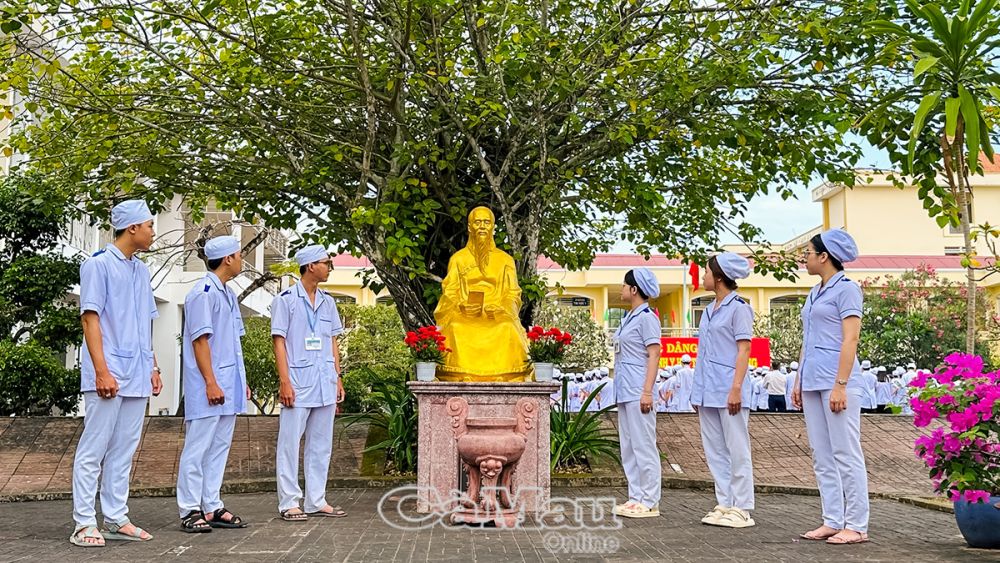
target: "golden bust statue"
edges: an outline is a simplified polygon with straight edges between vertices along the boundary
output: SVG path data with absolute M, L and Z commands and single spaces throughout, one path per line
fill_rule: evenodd
M 470 212 L 468 220 L 468 244 L 451 257 L 442 286 L 442 294 L 434 315 L 451 351 L 446 355 L 443 366 L 439 367 L 437 377 L 444 381 L 524 381 L 532 371 L 527 359 L 527 339 L 518 317 L 521 304 L 521 293 L 512 257 L 496 247 L 494 239 L 495 217 L 491 210 L 485 207 L 477 207 Z

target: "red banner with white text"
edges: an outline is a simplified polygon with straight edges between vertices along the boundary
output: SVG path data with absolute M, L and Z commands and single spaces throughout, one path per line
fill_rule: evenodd
M 661 353 L 660 364 L 661 368 L 680 364 L 682 356 L 687 353 L 692 359 L 692 368 L 697 360 L 698 338 L 690 337 L 661 337 Z M 761 366 L 771 366 L 771 359 L 770 340 L 766 338 L 752 338 L 749 365 L 752 369 Z

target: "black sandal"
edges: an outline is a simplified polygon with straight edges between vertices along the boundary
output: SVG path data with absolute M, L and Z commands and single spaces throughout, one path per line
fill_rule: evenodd
M 206 520 L 209 526 L 213 528 L 244 528 L 248 526 L 240 517 L 234 514 L 224 507 L 212 511 L 213 519 L 211 520 Z M 227 514 L 230 514 L 230 519 L 225 521 L 222 517 Z
M 181 519 L 181 530 L 187 533 L 207 533 L 212 531 L 212 527 L 205 521 L 203 512 L 197 510 L 193 510 Z
M 300 509 L 300 512 L 292 513 L 289 511 L 298 509 L 296 508 L 287 509 L 279 512 L 280 516 L 284 521 L 295 522 L 300 522 L 308 520 L 308 515 Z

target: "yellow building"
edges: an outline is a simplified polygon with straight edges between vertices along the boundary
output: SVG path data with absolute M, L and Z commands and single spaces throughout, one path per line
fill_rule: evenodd
M 814 235 L 828 228 L 843 227 L 855 237 L 861 255 L 847 266 L 848 275 L 859 281 L 868 278 L 898 276 L 923 264 L 934 267 L 942 278 L 964 283 L 965 272 L 960 263 L 962 238 L 960 230 L 948 227 L 942 229 L 928 216 L 916 194 L 916 188 L 897 189 L 881 174 L 859 171 L 859 185 L 853 188 L 825 183 L 812 191 L 812 200 L 822 206 L 823 224 L 781 245 L 788 250 L 800 249 Z M 652 270 L 660 281 L 661 295 L 651 303 L 659 311 L 664 335 L 689 336 L 712 297 L 707 291 L 693 289 L 688 264 L 665 256 L 651 256 L 649 260 L 637 255 L 599 254 L 590 268 L 583 271 L 569 271 L 545 257 L 539 260 L 538 270 L 546 279 L 551 290 L 550 297 L 567 306 L 588 308 L 594 317 L 610 328 L 615 328 L 627 309 L 618 296 L 624 276 L 632 268 L 644 266 Z M 774 308 L 796 303 L 800 296 L 805 296 L 818 280 L 800 269 L 796 281 L 779 281 L 772 277 L 755 274 L 740 282 L 740 295 L 747 299 L 757 313 L 768 313 Z M 335 270 L 324 287 L 341 300 L 364 305 L 393 302 L 387 293 L 376 294 L 361 287 L 359 271 L 372 267 L 366 259 L 343 255 L 335 257 Z M 1000 223 L 1000 165 L 986 164 L 986 176 L 974 178 L 974 223 Z M 1000 294 L 1000 275 L 982 282 L 995 300 Z M 978 250 L 982 256 L 988 253 L 981 241 Z M 726 248 L 739 252 L 741 247 Z

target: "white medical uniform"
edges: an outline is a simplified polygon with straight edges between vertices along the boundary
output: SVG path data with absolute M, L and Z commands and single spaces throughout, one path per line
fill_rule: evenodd
M 617 403 L 619 432 L 622 463 L 628 484 L 629 500 L 640 503 L 648 508 L 658 506 L 661 495 L 661 465 L 656 440 L 656 414 L 654 409 L 645 414 L 641 412 L 640 403 L 646 376 L 647 346 L 660 343 L 660 324 L 647 302 L 631 310 L 614 335 L 615 349 L 615 396 Z
M 152 320 L 158 317 L 147 266 L 134 255 L 129 260 L 113 243 L 104 248 L 81 265 L 80 312 L 94 311 L 98 314 L 105 360 L 109 371 L 120 387 L 115 398 L 100 398 L 96 391 L 96 370 L 85 339 L 83 344 L 81 368 L 81 386 L 85 406 L 84 429 L 75 451 L 72 486 L 76 527 L 97 526 L 94 503 L 100 475 L 100 504 L 105 521 L 121 525 L 128 521 L 129 479 L 133 456 L 140 442 L 148 398 L 152 393 L 153 354 L 151 340 Z
M 246 413 L 246 376 L 240 339 L 245 332 L 237 296 L 214 273 L 209 272 L 201 282 L 195 284 L 186 297 L 182 353 L 184 370 L 185 410 L 185 441 L 178 467 L 177 498 L 179 513 L 182 518 L 194 510 L 209 513 L 224 507 L 220 492 L 236 421 L 236 414 Z M 206 335 L 210 351 L 213 374 L 226 399 L 222 405 L 208 405 L 205 381 L 195 358 L 193 342 Z
M 853 316 L 862 317 L 862 289 L 841 271 L 830 278 L 824 286 L 818 285 L 811 290 L 802 310 L 804 355 L 800 369 L 801 393 L 809 442 L 813 452 L 815 474 L 820 491 L 824 524 L 835 529 L 848 529 L 859 532 L 867 532 L 869 517 L 868 483 L 864 456 L 860 439 L 860 409 L 864 386 L 859 363 L 855 357 L 846 390 L 847 409 L 834 414 L 829 407 L 830 396 L 838 375 L 840 353 L 843 338 L 842 321 Z
M 328 505 L 325 497 L 328 472 L 332 456 L 334 419 L 336 407 L 338 374 L 336 370 L 332 346 L 334 338 L 343 333 L 343 326 L 334 300 L 325 291 L 316 290 L 314 306 L 310 301 L 301 283 L 274 298 L 271 310 L 272 319 L 271 328 L 272 335 L 284 337 L 289 366 L 289 375 L 295 395 L 294 407 L 282 407 L 280 414 L 276 470 L 280 512 L 294 508 L 304 499 L 303 509 L 306 513 L 319 511 Z M 305 496 L 299 486 L 298 475 L 299 446 L 303 436 L 305 436 L 303 460 L 305 480 Z M 307 338 L 319 338 L 319 349 L 307 345 Z
M 714 300 L 703 313 L 699 327 L 698 360 L 696 364 L 691 402 L 698 410 L 702 441 L 708 465 L 714 479 L 717 504 L 727 508 L 737 508 L 747 511 L 754 510 L 753 472 L 748 424 L 753 384 L 748 377 L 744 377 L 741 388 L 741 407 L 737 416 L 728 413 L 728 396 L 734 382 L 739 341 L 752 340 L 753 312 L 750 306 L 735 293 L 730 293 L 720 302 Z

